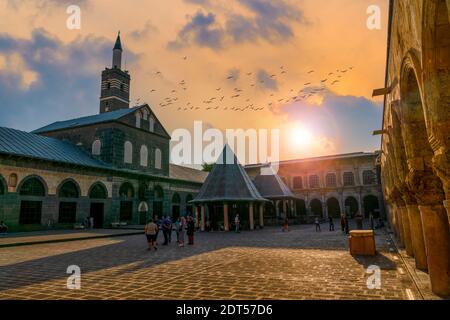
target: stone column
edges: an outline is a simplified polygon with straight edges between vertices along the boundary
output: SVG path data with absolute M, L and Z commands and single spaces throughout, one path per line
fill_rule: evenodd
M 446 296 L 450 296 L 450 241 L 449 228 L 447 214 L 444 207 L 441 205 L 429 205 L 425 206 L 419 206 L 423 227 L 429 274 L 430 276 L 432 291 L 436 294 Z
M 275 205 L 276 217 L 278 218 L 280 217 L 279 206 L 279 202 L 280 200 L 276 201 L 275 200 Z
M 205 206 L 203 205 L 201 205 L 201 231 L 205 231 Z
M 283 219 L 288 217 L 287 206 L 287 202 L 286 200 L 282 200 L 283 202 L 283 212 L 284 210 L 283 215 L 284 213 Z
M 410 227 L 412 239 L 412 244 L 415 258 L 416 268 L 422 270 L 427 270 L 427 258 L 424 239 L 423 232 L 423 228 L 421 219 L 421 215 L 419 209 L 417 205 L 408 205 L 407 209 L 409 217 Z
M 249 203 L 249 218 L 250 230 L 254 230 L 254 217 L 253 210 L 254 212 L 253 204 L 254 203 Z
M 400 212 L 400 208 L 396 205 L 392 207 L 394 208 L 393 209 L 395 216 L 397 226 L 399 245 L 402 247 L 404 247 L 404 238 L 403 223 L 402 218 Z
M 445 200 L 443 203 L 446 210 L 449 224 L 450 227 L 450 200 Z
M 259 206 L 259 224 L 262 229 L 264 226 L 264 203 L 260 203 Z
M 403 207 L 399 207 L 400 212 L 402 221 L 403 232 L 404 236 L 404 242 L 405 248 L 407 255 L 411 256 L 412 257 L 414 256 L 414 252 L 413 250 L 411 233 L 408 212 L 406 206 L 401 206 Z

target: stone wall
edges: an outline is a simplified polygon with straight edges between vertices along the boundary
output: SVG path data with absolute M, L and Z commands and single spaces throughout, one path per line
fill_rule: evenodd
M 386 87 L 391 89 L 385 100 L 382 151 L 382 183 L 389 210 L 389 220 L 401 244 L 405 247 L 407 254 L 415 257 L 417 268 L 429 271 L 433 292 L 442 295 L 450 295 L 450 244 L 448 203 L 450 191 L 450 25 L 448 10 L 450 4 L 448 0 L 413 0 L 404 1 L 396 0 L 391 3 L 391 26 Z

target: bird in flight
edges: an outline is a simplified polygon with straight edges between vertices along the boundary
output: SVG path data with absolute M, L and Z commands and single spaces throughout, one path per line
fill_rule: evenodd
M 221 89 L 222 88 L 217 88 L 216 91 L 220 91 Z
M 314 73 L 314 70 L 312 70 L 307 73 L 309 74 Z
M 249 76 L 252 75 L 252 72 L 250 72 L 246 74 Z
M 153 89 L 150 91 L 152 93 L 156 91 L 157 90 Z
M 160 70 L 159 72 L 158 70 L 155 74 L 157 75 L 161 74 Z
M 311 85 L 311 83 L 309 82 L 304 84 L 306 86 Z
M 321 83 L 325 83 L 328 79 L 325 79 L 320 81 L 323 82 Z
M 231 74 L 227 79 L 228 80 L 230 80 L 234 78 Z
M 185 56 L 184 55 L 183 60 L 187 60 L 187 56 Z

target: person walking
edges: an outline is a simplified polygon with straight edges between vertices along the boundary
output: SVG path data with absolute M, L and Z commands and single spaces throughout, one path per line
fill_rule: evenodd
M 340 220 L 341 226 L 341 230 L 343 234 L 345 231 L 345 218 L 344 214 L 341 214 Z
M 369 219 L 371 230 L 375 230 L 374 221 L 374 217 L 372 211 L 369 216 Z
M 145 227 L 145 234 L 147 238 L 148 247 L 148 251 L 152 249 L 157 250 L 156 241 L 156 236 L 158 232 L 158 227 L 156 223 L 154 223 L 153 219 L 150 219 L 148 223 Z
M 195 223 L 192 217 L 190 216 L 188 217 L 187 228 L 188 244 L 191 245 L 195 244 L 194 243 L 194 237 L 195 227 Z
M 287 218 L 284 220 L 282 231 L 285 232 L 289 232 L 289 222 Z
M 330 233 L 331 231 L 335 231 L 335 229 L 333 217 L 330 216 L 329 219 L 329 229 Z
M 170 216 L 167 217 L 167 218 L 170 225 L 169 227 L 168 234 L 168 242 L 171 243 L 171 238 L 173 229 L 173 225 L 172 220 Z
M 348 235 L 350 230 L 349 229 L 349 221 L 347 216 L 345 216 L 345 234 Z
M 179 239 L 180 231 L 179 232 L 180 226 L 180 217 L 178 217 L 175 223 L 175 228 L 177 239 L 177 243 L 179 243 Z
M 163 245 L 168 245 L 169 241 L 169 233 L 171 228 L 171 224 L 170 221 L 166 215 L 162 223 L 162 229 L 164 238 L 164 242 Z
M 157 227 L 156 238 L 156 245 L 158 244 L 157 240 L 158 238 L 159 232 L 161 228 L 162 222 L 158 217 L 158 215 L 155 215 L 154 222 L 157 225 L 158 229 Z
M 316 232 L 321 232 L 321 228 L 319 219 L 317 216 L 315 219 L 315 224 Z
M 236 233 L 240 233 L 240 223 L 239 214 L 236 214 L 234 221 L 235 223 L 235 231 Z
M 186 224 L 186 219 L 183 217 L 182 216 L 180 221 L 179 238 L 179 245 L 180 247 L 184 247 Z
M 8 231 L 8 226 L 3 222 L 5 221 L 1 221 L 0 224 L 0 233 L 7 233 Z

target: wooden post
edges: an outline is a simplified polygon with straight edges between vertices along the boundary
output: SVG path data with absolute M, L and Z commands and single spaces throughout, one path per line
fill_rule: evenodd
M 259 206 L 259 223 L 261 228 L 265 227 L 264 226 L 264 203 L 260 203 Z
M 204 205 L 201 205 L 201 231 L 205 231 L 205 209 Z
M 199 212 L 198 207 L 199 206 L 195 205 L 195 219 L 196 227 L 199 227 Z
M 226 203 L 225 202 L 223 206 L 224 214 L 224 231 L 228 232 L 229 230 L 229 223 L 228 208 L 228 204 Z
M 253 207 L 253 203 L 249 203 L 249 216 L 250 230 L 254 230 L 254 222 Z

